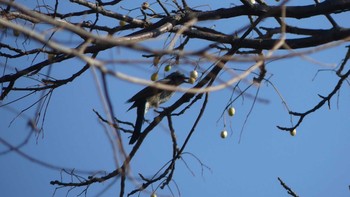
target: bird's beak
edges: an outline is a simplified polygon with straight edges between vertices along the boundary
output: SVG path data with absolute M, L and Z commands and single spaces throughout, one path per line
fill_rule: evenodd
M 184 77 L 184 83 L 189 83 L 190 85 L 189 78 L 190 77 Z

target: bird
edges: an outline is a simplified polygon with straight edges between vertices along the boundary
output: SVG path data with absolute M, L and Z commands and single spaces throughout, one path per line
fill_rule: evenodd
M 175 92 L 170 90 L 165 90 L 150 86 L 148 86 L 143 89 L 127 100 L 127 103 L 133 103 L 131 107 L 127 111 L 137 107 L 137 117 L 135 122 L 134 129 L 133 133 L 129 142 L 129 144 L 133 144 L 137 141 L 141 133 L 142 125 L 144 121 L 144 115 L 151 107 L 158 108 L 160 104 L 164 103 L 170 99 Z M 160 83 L 168 85 L 177 86 L 181 85 L 182 83 L 187 82 L 188 78 L 183 74 L 177 71 L 170 74 L 163 79 L 157 81 L 156 83 Z

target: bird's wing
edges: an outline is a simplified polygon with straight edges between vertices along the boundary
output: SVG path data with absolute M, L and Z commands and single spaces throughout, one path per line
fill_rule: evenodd
M 148 86 L 149 87 L 146 87 L 137 93 L 132 97 L 128 100 L 127 101 L 128 103 L 133 102 L 140 100 L 145 99 L 154 95 L 160 92 L 162 90 L 157 88 L 156 88 Z M 166 84 L 170 82 L 171 80 L 166 78 L 164 79 L 158 80 L 157 83 L 161 83 Z
M 134 102 L 136 101 L 145 99 L 156 94 L 156 93 L 160 90 L 152 87 L 147 87 L 143 89 L 137 93 L 132 97 L 128 100 L 126 101 L 129 102 Z

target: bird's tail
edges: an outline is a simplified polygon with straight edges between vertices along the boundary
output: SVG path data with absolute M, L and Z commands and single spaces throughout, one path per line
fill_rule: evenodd
M 142 126 L 144 119 L 145 108 L 145 104 L 142 104 L 137 107 L 137 116 L 135 124 L 134 131 L 129 142 L 129 144 L 134 144 L 138 139 L 141 133 Z

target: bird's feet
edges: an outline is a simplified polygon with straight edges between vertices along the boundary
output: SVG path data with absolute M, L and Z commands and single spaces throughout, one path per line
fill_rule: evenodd
M 166 109 L 168 108 L 166 107 L 159 107 L 156 109 L 154 109 L 154 112 L 159 113 L 160 113 Z M 160 108 L 162 110 L 157 109 Z
M 151 120 L 147 119 L 144 119 L 144 123 L 145 122 L 149 124 L 151 123 Z

